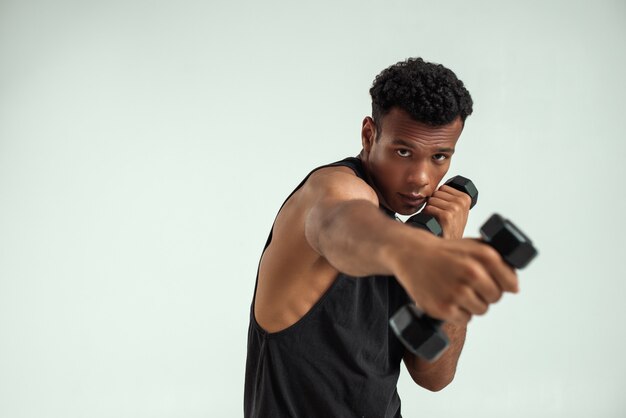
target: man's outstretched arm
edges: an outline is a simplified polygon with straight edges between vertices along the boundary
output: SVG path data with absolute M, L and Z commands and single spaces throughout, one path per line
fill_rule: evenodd
M 310 246 L 336 269 L 350 275 L 361 276 L 377 274 L 394 275 L 413 300 L 429 315 L 462 326 L 466 325 L 472 315 L 479 315 L 486 312 L 489 304 L 498 301 L 503 291 L 517 291 L 517 277 L 493 248 L 471 239 L 440 239 L 428 233 L 389 219 L 378 209 L 378 200 L 373 190 L 364 182 L 352 174 L 336 170 L 326 170 L 317 173 L 307 181 L 304 201 L 306 238 Z

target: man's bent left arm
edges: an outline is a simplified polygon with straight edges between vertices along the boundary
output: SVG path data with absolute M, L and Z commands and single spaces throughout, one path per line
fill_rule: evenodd
M 449 346 L 439 359 L 431 363 L 426 361 L 407 351 L 404 357 L 404 362 L 414 382 L 422 387 L 431 391 L 439 391 L 446 387 L 454 379 L 460 354 L 464 345 L 466 333 L 466 327 L 444 322 L 442 329 L 450 340 Z M 470 203 L 469 195 L 444 185 L 434 193 L 423 213 L 436 217 L 440 223 L 444 232 L 444 238 L 451 239 L 460 239 L 466 226 Z

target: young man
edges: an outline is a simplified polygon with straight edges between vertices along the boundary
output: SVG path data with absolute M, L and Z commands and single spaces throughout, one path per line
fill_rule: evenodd
M 480 315 L 506 291 L 517 292 L 516 273 L 503 262 L 496 251 L 474 239 L 462 239 L 470 205 L 470 197 L 448 186 L 437 187 L 446 173 L 467 116 L 472 112 L 472 99 L 460 80 L 449 69 L 416 58 L 392 65 L 377 76 L 370 91 L 372 98 L 372 117 L 365 117 L 361 129 L 362 149 L 357 158 L 350 158 L 313 170 L 287 199 L 277 216 L 260 262 L 250 320 L 244 403 L 245 417 L 400 417 L 400 402 L 396 386 L 402 360 L 416 384 L 432 391 L 440 390 L 453 379 L 465 336 L 465 328 L 472 315 Z M 411 300 L 431 316 L 447 321 L 443 328 L 451 339 L 451 347 L 434 363 L 426 363 L 405 350 L 388 325 L 389 317 Z M 445 231 L 442 239 L 394 220 L 394 213 L 410 215 L 423 207 L 424 212 L 435 216 Z

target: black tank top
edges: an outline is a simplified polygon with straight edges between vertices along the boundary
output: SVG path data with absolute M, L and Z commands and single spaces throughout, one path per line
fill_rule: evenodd
M 274 333 L 265 332 L 257 323 L 254 314 L 254 298 L 251 306 L 245 378 L 244 411 L 245 418 L 313 417 L 317 418 L 346 417 L 400 417 L 400 401 L 396 388 L 404 348 L 388 326 L 389 317 L 410 300 L 394 277 L 386 276 L 351 277 L 340 273 L 327 291 L 305 316 L 287 329 Z M 366 181 L 361 161 L 351 157 L 335 163 L 316 168 L 305 178 L 289 197 L 301 187 L 312 173 L 320 168 L 339 165 L 349 167 L 361 178 Z M 264 251 L 273 237 L 270 232 Z M 395 215 L 384 209 L 390 217 Z

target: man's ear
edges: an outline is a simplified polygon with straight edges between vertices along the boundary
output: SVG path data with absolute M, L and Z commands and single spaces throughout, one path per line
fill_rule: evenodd
M 374 142 L 376 138 L 376 127 L 375 123 L 371 117 L 368 116 L 363 119 L 362 125 L 362 147 L 365 152 L 369 153 Z

